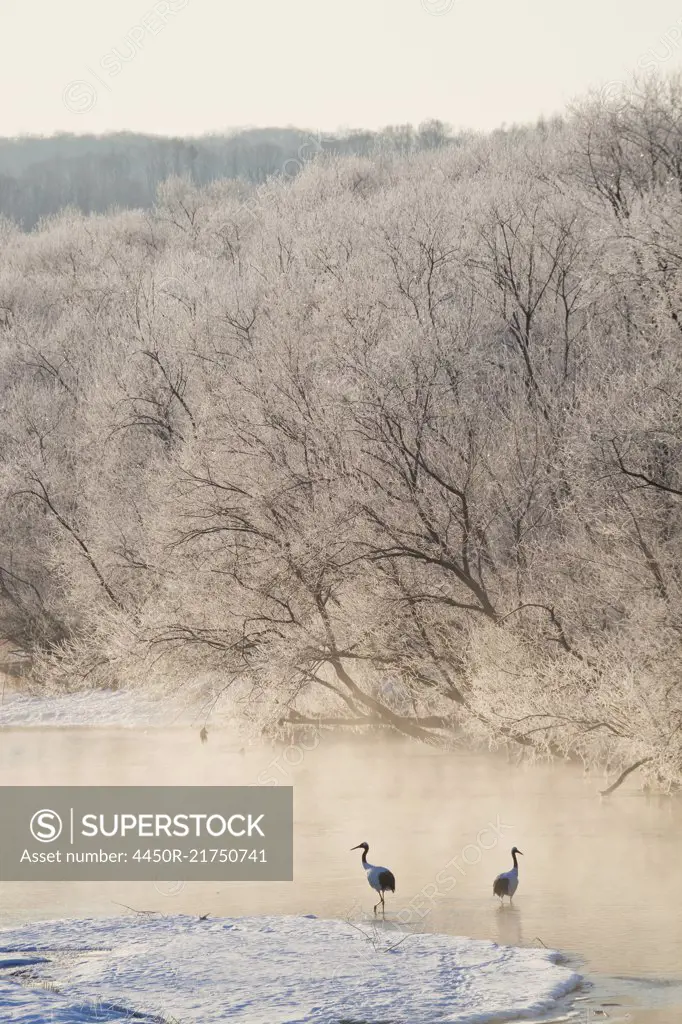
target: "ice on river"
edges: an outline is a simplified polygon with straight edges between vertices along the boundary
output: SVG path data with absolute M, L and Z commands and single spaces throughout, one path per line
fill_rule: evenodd
M 307 917 L 258 917 L 206 920 L 181 916 L 163 917 L 137 916 L 126 918 L 54 921 L 0 931 L 0 1021 L 15 1024 L 156 1024 L 211 1024 L 228 1021 L 234 1024 L 438 1024 L 453 1022 L 470 1024 L 544 1017 L 560 1009 L 582 978 L 558 962 L 559 955 L 543 948 L 516 948 L 445 935 L 402 933 L 386 925 L 358 924 Z

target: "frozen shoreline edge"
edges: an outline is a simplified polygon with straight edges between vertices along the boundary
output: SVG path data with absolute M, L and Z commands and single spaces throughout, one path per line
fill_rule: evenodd
M 24 1024 L 41 1019 L 34 1014 L 50 1012 L 50 1024 L 95 1020 L 119 1023 L 119 1017 L 100 1015 L 104 1007 L 128 1005 L 149 1022 L 171 1012 L 185 1024 L 212 1024 L 219 1021 L 330 1022 L 345 1019 L 376 1021 L 464 1022 L 468 1024 L 512 1020 L 524 1015 L 540 1021 L 561 1012 L 585 983 L 585 979 L 567 966 L 561 953 L 536 947 L 508 947 L 485 941 L 445 935 L 416 935 L 397 949 L 370 948 L 356 928 L 343 921 L 299 916 L 223 918 L 200 923 L 195 917 L 180 916 L 144 919 L 125 917 L 37 922 L 20 928 L 0 928 L 0 1001 L 4 1020 Z M 17 984 L 7 972 L 24 959 L 28 982 L 57 986 L 61 995 Z M 254 996 L 254 966 L 257 962 L 259 975 Z

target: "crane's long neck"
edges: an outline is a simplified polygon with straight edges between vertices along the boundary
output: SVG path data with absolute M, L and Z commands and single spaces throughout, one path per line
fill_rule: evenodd
M 518 866 L 516 850 L 512 852 L 513 862 L 513 869 L 517 871 L 518 871 Z
M 362 861 L 363 867 L 367 867 L 367 852 L 369 851 L 363 848 L 362 855 Z

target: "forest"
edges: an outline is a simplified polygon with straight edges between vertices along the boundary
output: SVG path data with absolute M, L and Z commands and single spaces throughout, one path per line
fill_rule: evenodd
M 522 131 L 460 137 L 456 144 L 372 148 L 365 156 L 308 148 L 296 173 L 197 181 L 183 171 L 159 182 L 150 208 L 87 214 L 71 206 L 41 219 L 33 231 L 7 215 L 0 223 L 0 495 L 0 637 L 33 685 L 56 688 L 140 686 L 221 703 L 267 732 L 300 727 L 390 730 L 424 741 L 502 745 L 521 755 L 575 757 L 620 779 L 637 768 L 644 783 L 670 790 L 682 781 L 682 78 L 636 80 L 622 97 L 587 96 L 560 119 Z
M 99 136 L 62 133 L 51 137 L 30 136 L 0 139 L 0 212 L 29 231 L 42 220 L 69 206 L 86 213 L 101 213 L 133 208 L 152 209 L 159 185 L 170 177 L 185 177 L 197 186 L 232 177 L 259 184 L 275 174 L 290 180 L 308 160 L 319 155 L 366 155 L 383 152 L 406 154 L 462 142 L 468 134 L 453 135 L 443 123 L 432 119 L 415 127 L 409 124 L 389 126 L 379 132 L 361 131 L 327 133 L 290 128 L 245 129 L 193 138 L 169 138 L 125 132 Z

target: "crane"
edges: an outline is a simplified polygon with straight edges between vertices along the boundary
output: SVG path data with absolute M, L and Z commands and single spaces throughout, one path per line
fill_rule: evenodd
M 518 869 L 517 854 L 522 855 L 524 854 L 514 846 L 511 851 L 513 862 L 513 868 L 506 872 L 500 873 L 495 879 L 493 885 L 493 893 L 500 898 L 501 902 L 503 903 L 504 896 L 508 896 L 511 903 L 518 886 Z
M 392 872 L 387 868 L 370 864 L 367 860 L 367 854 L 369 850 L 369 846 L 365 841 L 357 846 L 353 847 L 352 850 L 363 849 L 362 860 L 362 866 L 366 872 L 368 884 L 379 893 L 380 899 L 378 903 L 373 907 L 375 915 L 377 911 L 377 907 L 381 905 L 384 915 L 385 911 L 384 891 L 390 891 L 395 894 L 395 878 Z

